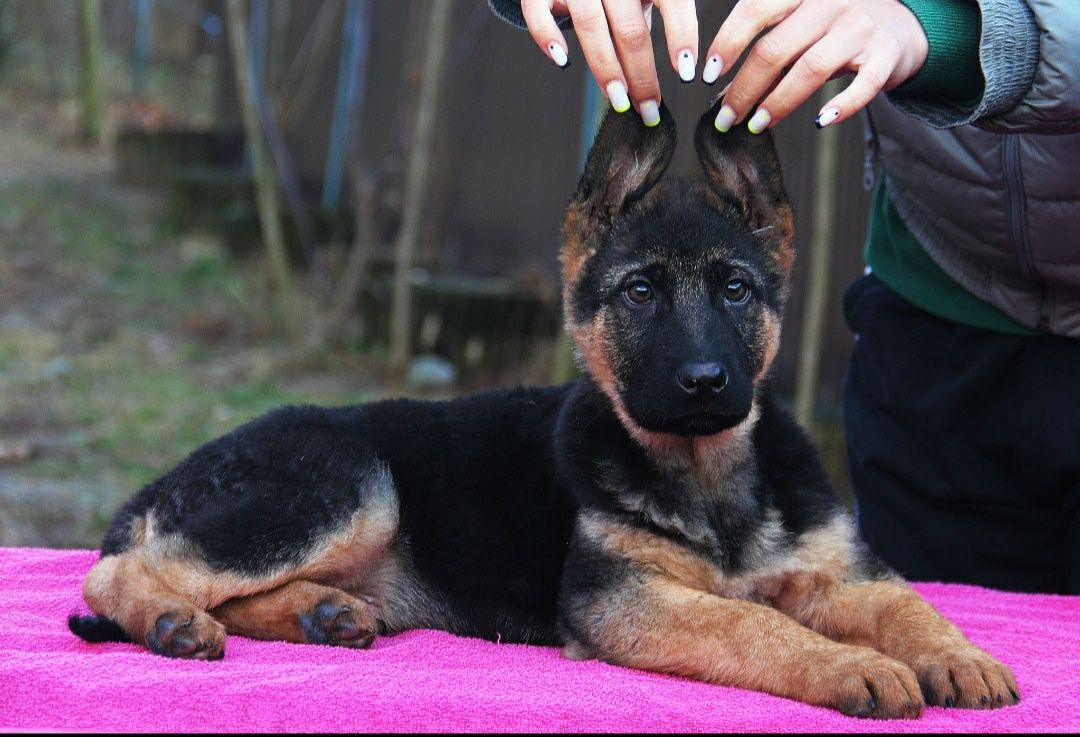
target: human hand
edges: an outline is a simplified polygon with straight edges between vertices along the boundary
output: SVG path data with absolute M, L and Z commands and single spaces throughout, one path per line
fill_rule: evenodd
M 756 105 L 757 109 L 747 125 L 751 132 L 758 133 L 786 117 L 831 78 L 848 71 L 856 74 L 850 85 L 824 105 L 814 123 L 820 128 L 848 118 L 869 103 L 880 91 L 892 89 L 916 74 L 924 63 L 928 52 L 927 38 L 917 18 L 897 0 L 740 0 L 722 25 L 707 53 L 702 80 L 711 84 L 735 62 L 758 34 L 770 28 L 755 44 L 725 92 L 724 103 L 714 123 L 721 133 L 743 120 Z
M 659 123 L 659 105 L 661 98 L 651 40 L 651 12 L 654 5 L 663 16 L 670 62 L 682 81 L 689 82 L 695 78 L 698 47 L 698 23 L 694 0 L 549 0 L 521 0 L 521 10 L 531 35 L 538 45 L 560 67 L 568 67 L 567 42 L 554 17 L 570 15 L 585 58 L 596 80 L 607 95 L 614 109 L 620 113 L 629 110 L 632 100 L 646 125 L 653 126 Z

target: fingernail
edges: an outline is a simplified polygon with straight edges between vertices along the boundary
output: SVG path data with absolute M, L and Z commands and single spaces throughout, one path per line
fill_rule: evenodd
M 613 108 L 616 112 L 623 113 L 630 109 L 631 105 L 625 87 L 620 81 L 616 80 L 609 83 L 606 87 L 606 91 Z
M 758 134 L 767 128 L 771 120 L 771 115 L 764 109 L 758 109 L 747 124 L 748 130 L 753 134 Z
M 678 72 L 682 82 L 687 83 L 694 81 L 696 71 L 696 59 L 689 49 L 685 49 L 678 54 Z
M 822 110 L 814 121 L 815 125 L 819 130 L 833 123 L 838 117 L 840 113 L 839 107 L 831 106 Z
M 571 65 L 566 50 L 559 44 L 553 42 L 548 45 L 549 55 L 559 68 L 566 69 Z
M 654 127 L 660 123 L 660 114 L 657 101 L 651 100 L 646 100 L 639 106 L 639 111 L 644 123 L 648 127 Z
M 735 110 L 725 103 L 721 108 L 714 122 L 715 127 L 719 132 L 724 133 L 729 131 L 737 116 Z
M 709 58 L 703 69 L 702 81 L 710 86 L 716 82 L 723 70 L 723 64 L 719 56 L 715 55 Z

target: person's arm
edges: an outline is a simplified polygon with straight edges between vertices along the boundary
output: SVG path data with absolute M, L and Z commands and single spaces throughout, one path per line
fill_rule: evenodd
M 914 101 L 929 106 L 940 104 L 966 112 L 973 111 L 985 94 L 985 82 L 979 62 L 979 47 L 981 27 L 981 17 L 978 4 L 972 0 L 898 0 L 912 12 L 922 27 L 927 38 L 928 52 L 923 65 L 915 75 L 887 94 L 891 101 Z
M 916 79 L 888 94 L 889 100 L 900 109 L 933 127 L 944 128 L 970 124 L 995 132 L 1080 133 L 1080 2 L 1073 0 L 902 0 L 914 13 L 926 31 L 931 48 L 925 66 L 953 67 L 952 87 L 940 79 Z M 966 76 L 970 82 L 973 62 L 983 86 L 965 100 L 962 83 L 957 87 L 957 79 Z M 966 33 L 954 31 L 957 25 L 970 30 Z M 956 16 L 964 16 L 961 24 L 954 23 Z M 971 28 L 977 29 L 977 37 L 971 38 Z

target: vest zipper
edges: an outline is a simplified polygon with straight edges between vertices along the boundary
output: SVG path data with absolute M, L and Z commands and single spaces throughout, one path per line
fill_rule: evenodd
M 875 171 L 875 163 L 878 151 L 878 141 L 875 127 L 868 107 L 864 107 L 861 111 L 864 125 L 864 137 L 866 150 L 864 160 L 863 186 L 866 191 L 872 191 L 876 180 Z
M 1047 287 L 1035 268 L 1028 236 L 1022 167 L 1020 158 L 1019 141 L 1015 134 L 1004 134 L 1001 152 L 1008 211 L 1009 226 L 1011 240 L 1021 272 L 1028 279 L 1039 285 L 1039 316 L 1038 329 L 1044 331 L 1049 329 L 1051 306 L 1047 296 Z

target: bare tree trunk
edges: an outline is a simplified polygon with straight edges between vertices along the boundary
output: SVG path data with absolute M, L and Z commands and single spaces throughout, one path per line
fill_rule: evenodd
M 390 331 L 390 363 L 393 370 L 400 372 L 406 367 L 411 356 L 411 338 L 412 304 L 410 276 L 414 263 L 420 224 L 433 155 L 434 126 L 440 103 L 442 84 L 442 71 L 448 52 L 453 0 L 433 0 L 427 7 L 429 12 L 419 93 L 417 97 L 414 124 L 405 172 L 401 225 L 395 246 L 395 263 Z
M 376 189 L 375 176 L 361 176 L 354 189 L 355 233 L 351 248 L 330 314 L 315 334 L 309 348 L 321 347 L 334 339 L 334 334 L 341 330 L 351 313 L 355 310 L 367 271 L 368 262 L 375 245 Z
M 299 322 L 281 221 L 278 195 L 280 188 L 267 151 L 265 137 L 252 91 L 250 62 L 248 53 L 246 13 L 242 0 L 227 0 L 227 18 L 230 47 L 245 136 L 249 145 L 260 227 L 276 294 L 281 323 L 290 339 L 297 338 L 299 331 Z
M 100 74 L 100 56 L 101 44 L 100 21 L 100 0 L 80 0 L 79 11 L 81 48 L 80 97 L 82 118 L 81 125 L 83 140 L 96 146 L 101 144 L 103 128 L 102 124 L 103 108 Z
M 810 248 L 810 269 L 803 309 L 794 402 L 794 416 L 807 430 L 813 432 L 814 409 L 817 401 L 820 355 L 825 318 L 825 311 L 832 257 L 831 248 L 835 231 L 839 137 L 836 125 L 820 130 L 815 167 L 815 194 L 813 227 Z M 831 99 L 839 91 L 839 82 L 834 80 L 826 85 L 818 98 L 824 101 Z

